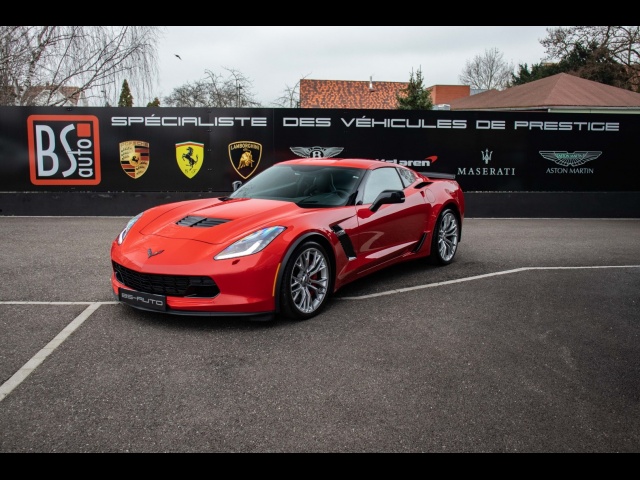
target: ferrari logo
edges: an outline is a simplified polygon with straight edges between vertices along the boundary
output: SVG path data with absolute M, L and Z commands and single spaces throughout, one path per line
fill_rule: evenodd
M 121 166 L 126 174 L 132 178 L 136 179 L 141 177 L 147 170 L 150 162 L 149 151 L 149 143 L 147 142 L 134 140 L 122 142 L 119 145 L 120 160 Z
M 204 151 L 204 144 L 190 141 L 176 144 L 176 159 L 179 167 L 183 174 L 189 178 L 193 178 L 199 171 L 203 163 Z
M 260 162 L 262 151 L 262 145 L 258 143 L 249 141 L 240 141 L 229 144 L 229 157 L 234 170 L 245 180 L 255 173 Z

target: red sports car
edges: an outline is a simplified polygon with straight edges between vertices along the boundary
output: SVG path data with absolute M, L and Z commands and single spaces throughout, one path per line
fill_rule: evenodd
M 346 284 L 386 267 L 409 260 L 424 258 L 435 264 L 446 265 L 453 261 L 461 238 L 461 228 L 464 217 L 464 195 L 452 175 L 425 176 L 404 166 L 376 160 L 347 158 L 305 158 L 280 162 L 261 172 L 227 196 L 178 202 L 153 207 L 132 218 L 113 242 L 111 249 L 113 293 L 121 303 L 140 309 L 184 315 L 243 316 L 269 320 L 281 316 L 299 320 L 310 319 L 321 311 L 333 293 Z

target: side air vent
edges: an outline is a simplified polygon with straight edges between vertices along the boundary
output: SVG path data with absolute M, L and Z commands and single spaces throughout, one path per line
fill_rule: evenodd
M 349 260 L 356 260 L 356 254 L 352 243 L 348 234 L 344 231 L 340 225 L 333 225 L 331 228 L 337 236 L 342 247 L 345 253 Z
M 427 232 L 423 233 L 419 241 L 413 250 L 414 253 L 417 253 L 422 247 L 427 237 Z
M 209 218 L 197 216 L 187 216 L 176 223 L 180 226 L 193 227 L 198 227 L 207 228 L 222 224 L 230 221 L 226 219 L 221 219 Z

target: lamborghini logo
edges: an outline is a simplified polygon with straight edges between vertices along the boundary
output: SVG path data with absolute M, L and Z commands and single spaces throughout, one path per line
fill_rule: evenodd
M 119 143 L 119 150 L 121 167 L 128 176 L 135 179 L 140 178 L 147 170 L 150 162 L 149 151 L 149 142 L 133 140 Z
M 240 141 L 229 144 L 228 148 L 230 161 L 235 171 L 245 180 L 255 173 L 260 162 L 262 151 L 262 145 L 258 143 L 249 141 Z
M 189 178 L 193 178 L 199 171 L 203 163 L 204 151 L 204 144 L 190 141 L 176 144 L 176 159 L 179 167 L 183 174 Z

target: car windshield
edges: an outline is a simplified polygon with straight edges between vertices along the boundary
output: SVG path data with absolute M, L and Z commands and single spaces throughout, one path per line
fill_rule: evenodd
M 250 198 L 280 200 L 293 202 L 302 207 L 328 207 L 343 206 L 352 202 L 363 174 L 364 170 L 354 168 L 301 165 L 275 165 L 265 170 L 233 192 L 228 198 Z

